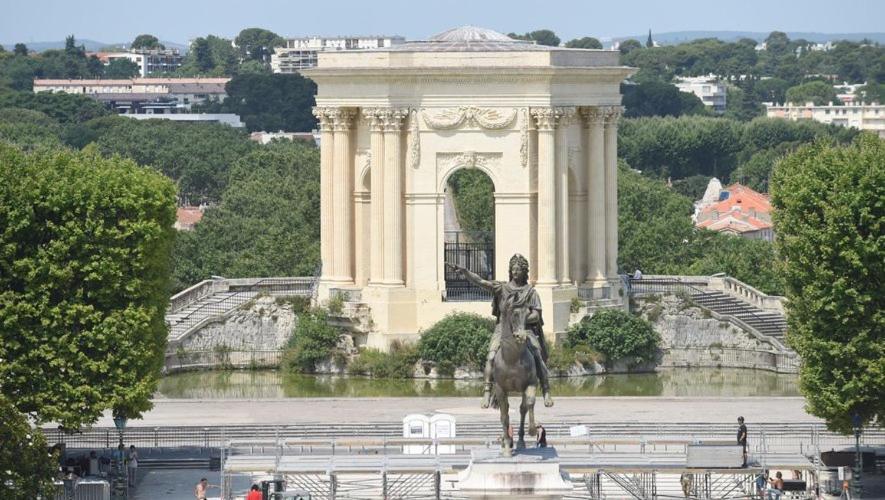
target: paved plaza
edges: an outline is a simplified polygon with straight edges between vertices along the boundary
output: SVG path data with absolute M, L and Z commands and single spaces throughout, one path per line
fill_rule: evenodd
M 452 414 L 461 422 L 497 421 L 498 411 L 481 409 L 479 398 L 414 398 L 301 398 L 261 400 L 228 400 L 160 399 L 154 401 L 154 408 L 145 414 L 143 419 L 130 421 L 131 426 L 171 426 L 270 425 L 325 422 L 331 423 L 400 422 L 405 415 L 412 413 L 430 414 L 439 412 Z M 677 422 L 696 423 L 733 423 L 740 414 L 750 422 L 820 423 L 820 419 L 805 413 L 803 397 L 689 398 L 642 397 L 558 397 L 554 408 L 536 407 L 538 421 L 569 421 L 637 423 Z M 114 427 L 109 413 L 97 422 L 97 426 Z

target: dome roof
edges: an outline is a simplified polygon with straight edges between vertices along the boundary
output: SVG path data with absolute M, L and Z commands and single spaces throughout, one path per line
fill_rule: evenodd
M 444 42 L 473 41 L 488 41 L 511 42 L 517 41 L 501 33 L 489 29 L 473 26 L 466 25 L 447 30 L 430 37 L 429 41 Z

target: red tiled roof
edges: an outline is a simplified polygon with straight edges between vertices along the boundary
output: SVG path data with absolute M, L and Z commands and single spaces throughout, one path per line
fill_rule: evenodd
M 199 207 L 177 207 L 177 224 L 181 226 L 192 226 L 200 221 L 203 216 L 203 210 Z
M 753 231 L 773 227 L 770 221 L 771 205 L 768 196 L 757 192 L 736 182 L 722 190 L 729 192 L 729 197 L 724 200 L 710 204 L 702 209 L 698 215 L 696 227 L 709 229 L 714 231 L 741 232 Z

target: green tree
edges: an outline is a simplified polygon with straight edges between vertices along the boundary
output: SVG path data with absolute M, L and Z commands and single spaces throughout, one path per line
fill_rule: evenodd
M 204 37 L 198 37 L 191 43 L 191 49 L 185 57 L 182 66 L 177 73 L 182 76 L 233 76 L 238 72 L 239 62 L 239 55 L 231 40 L 211 35 Z
M 672 187 L 674 191 L 692 200 L 700 200 L 705 192 L 711 177 L 703 175 L 693 175 L 685 178 L 672 181 Z
M 788 89 L 785 96 L 787 101 L 796 104 L 804 104 L 808 102 L 812 102 L 816 105 L 825 105 L 831 103 L 840 104 L 833 86 L 824 81 L 812 81 Z
M 99 102 L 86 96 L 73 94 L 46 92 L 35 93 L 29 92 L 13 92 L 0 90 L 0 108 L 24 108 L 42 112 L 63 124 L 78 123 L 109 114 L 108 110 Z
M 110 61 L 110 62 L 104 69 L 104 77 L 110 79 L 123 79 L 137 77 L 140 73 L 140 67 L 135 63 L 127 59 L 117 58 Z
M 67 150 L 27 153 L 0 144 L 0 178 L 18 181 L 0 183 L 0 323 L 2 330 L 0 349 L 0 392 L 37 423 L 54 421 L 71 430 L 94 422 L 105 410 L 111 409 L 133 418 L 150 408 L 150 400 L 161 368 L 167 333 L 163 315 L 168 301 L 168 285 L 175 205 L 174 185 L 162 176 L 120 158 L 103 159 L 93 148 L 79 153 Z
M 218 205 L 206 210 L 204 218 L 192 232 L 179 233 L 176 245 L 175 279 L 177 288 L 182 288 L 213 275 L 232 277 L 266 276 L 312 276 L 319 261 L 319 157 L 317 149 L 298 142 L 280 141 L 261 147 L 235 161 L 231 170 L 229 183 Z
M 778 31 L 772 31 L 765 40 L 766 47 L 766 51 L 776 55 L 783 55 L 790 51 L 790 41 L 788 37 L 785 33 Z
M 445 373 L 451 373 L 458 367 L 467 366 L 474 369 L 481 369 L 484 365 L 489 344 L 494 328 L 494 320 L 471 313 L 453 313 L 442 319 L 422 333 L 418 345 L 418 352 L 422 360 L 431 361 L 437 364 L 441 371 Z
M 782 104 L 786 102 L 786 94 L 787 90 L 790 86 L 788 81 L 778 78 L 769 78 L 758 81 L 755 85 L 755 92 L 759 102 L 766 102 Z
M 783 283 L 772 265 L 775 261 L 774 245 L 766 240 L 753 240 L 731 235 L 704 230 L 696 232 L 690 244 L 690 259 L 684 269 L 684 274 L 695 275 L 708 275 L 723 273 L 749 284 L 767 294 L 783 295 L 784 291 Z
M 650 48 L 654 47 L 654 43 L 653 41 L 651 29 L 649 29 L 648 36 L 646 42 L 646 48 Z
M 201 108 L 211 112 L 226 112 L 238 114 L 245 123 L 248 131 L 275 131 L 279 130 L 292 131 L 310 131 L 316 127 L 316 121 L 312 111 L 315 101 L 316 86 L 313 81 L 305 78 L 298 74 L 263 74 L 251 73 L 234 76 L 226 86 L 228 97 L 223 103 L 213 103 Z
M 558 47 L 561 41 L 552 30 L 546 29 L 542 29 L 523 34 L 522 36 L 515 33 L 510 33 L 507 35 L 511 38 L 519 40 L 534 41 L 540 45 Z
M 628 39 L 621 42 L 618 48 L 622 55 L 626 55 L 635 50 L 642 48 L 642 44 L 638 41 L 634 39 Z
M 778 164 L 772 179 L 772 197 L 780 272 L 785 280 L 789 329 L 786 339 L 801 357 L 800 384 L 810 413 L 826 420 L 829 429 L 845 433 L 851 432 L 851 417 L 856 411 L 864 422 L 881 422 L 885 415 L 885 296 L 882 292 L 882 278 L 885 274 L 885 243 L 883 239 L 885 168 L 885 142 L 864 133 L 848 147 L 835 147 L 820 143 L 804 147 Z
M 27 56 L 29 52 L 27 46 L 23 43 L 16 43 L 14 46 L 14 54 L 20 56 Z
M 564 45 L 568 48 L 598 49 L 602 49 L 603 47 L 602 43 L 596 38 L 592 37 L 583 37 L 583 38 L 571 40 Z
M 298 315 L 297 323 L 288 345 L 283 354 L 283 365 L 292 371 L 306 373 L 314 373 L 318 364 L 331 358 L 342 333 L 338 328 L 331 325 L 328 320 L 328 313 L 322 309 L 315 308 Z
M 656 81 L 648 81 L 632 85 L 622 84 L 623 103 L 625 107 L 625 117 L 657 116 L 679 116 L 685 114 L 704 114 L 706 111 L 703 103 L 698 97 L 691 93 L 682 92 L 673 84 Z
M 285 42 L 283 38 L 276 34 L 268 30 L 260 28 L 248 28 L 242 30 L 238 35 L 235 40 L 236 45 L 239 50 L 241 59 L 246 60 L 253 60 L 268 63 L 274 47 L 282 46 Z
M 885 84 L 877 83 L 870 83 L 858 88 L 855 93 L 856 98 L 861 102 L 868 103 L 885 103 Z
M 565 342 L 566 346 L 572 348 L 587 346 L 599 353 L 604 355 L 609 366 L 620 360 L 628 360 L 635 363 L 654 361 L 657 355 L 660 337 L 645 320 L 618 309 L 605 309 L 596 312 L 591 316 L 572 326 L 569 330 Z
M 42 431 L 38 428 L 32 428 L 26 416 L 22 414 L 4 397 L 0 394 L 0 443 L 4 443 L 0 448 L 0 498 L 25 498 L 25 491 L 38 498 L 54 498 L 55 488 L 54 483 L 58 457 L 56 453 L 47 453 L 48 447 Z
M 149 34 L 139 34 L 133 41 L 130 46 L 133 49 L 165 49 L 165 46 L 159 42 L 159 40 L 156 36 Z
M 234 161 L 256 148 L 256 144 L 248 139 L 244 132 L 221 124 L 199 124 L 154 120 L 138 121 L 116 116 L 111 116 L 84 123 L 87 133 L 105 155 L 118 154 L 135 160 L 138 164 L 155 168 L 178 183 L 180 199 L 184 202 L 196 204 L 203 202 L 218 200 L 228 181 L 229 170 Z
M 62 129 L 57 122 L 42 112 L 27 109 L 10 107 L 12 108 L 0 108 L 0 140 L 17 146 L 22 149 L 27 150 L 44 147 L 57 147 L 61 146 L 60 134 Z
M 490 178 L 483 171 L 472 169 L 462 169 L 455 172 L 449 179 L 448 186 L 452 191 L 453 200 L 460 227 L 475 241 L 493 239 L 495 227 L 494 222 L 494 186 Z

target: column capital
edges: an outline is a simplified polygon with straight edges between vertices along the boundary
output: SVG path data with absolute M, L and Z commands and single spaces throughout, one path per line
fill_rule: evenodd
M 381 118 L 383 122 L 385 131 L 390 132 L 398 132 L 402 131 L 404 124 L 404 120 L 409 114 L 409 108 L 380 108 Z
M 605 121 L 607 125 L 614 124 L 618 121 L 621 116 L 623 112 L 623 106 L 610 106 L 605 109 Z
M 384 108 L 362 108 L 361 113 L 367 120 L 369 124 L 369 128 L 371 132 L 382 132 L 384 129 L 384 125 L 383 114 Z
M 556 112 L 557 118 L 557 127 L 565 127 L 570 125 L 576 121 L 577 115 L 577 107 L 573 106 L 559 106 L 554 108 Z
M 336 108 L 321 106 L 315 106 L 312 110 L 313 115 L 317 118 L 320 130 L 324 132 L 329 132 L 333 130 L 333 123 L 331 115 L 331 111 Z
M 583 127 L 588 128 L 593 124 L 600 125 L 604 123 L 606 111 L 604 107 L 579 107 L 579 112 L 583 120 Z
M 356 114 L 356 109 L 352 108 L 336 107 L 330 109 L 328 113 L 332 121 L 334 131 L 347 131 L 352 128 Z
M 555 129 L 557 120 L 559 116 L 559 113 L 555 107 L 534 107 L 530 109 L 530 113 L 535 122 L 537 129 L 541 131 L 551 131 Z

